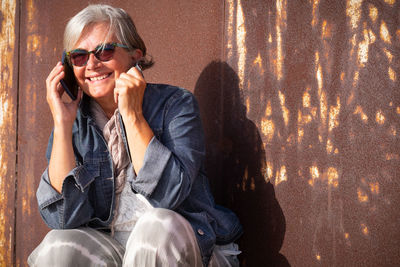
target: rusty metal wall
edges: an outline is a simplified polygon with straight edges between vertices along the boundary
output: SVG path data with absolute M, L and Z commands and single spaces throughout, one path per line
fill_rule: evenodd
M 260 1 L 228 0 L 225 9 L 225 42 L 222 67 L 226 86 L 222 86 L 223 108 L 223 188 L 230 188 L 225 198 L 243 220 L 246 233 L 241 240 L 244 250 L 242 261 L 245 266 L 255 266 L 268 261 L 270 266 L 400 266 L 400 193 L 400 155 L 400 93 L 399 89 L 400 61 L 400 1 L 393 0 L 377 1 L 350 0 L 346 1 L 323 0 L 307 1 Z
M 135 1 L 100 1 L 125 8 L 132 16 L 156 63 L 145 75 L 148 81 L 179 85 L 193 91 L 199 101 L 207 139 L 207 166 L 216 201 L 233 209 L 239 215 L 246 232 L 238 242 L 243 252 L 240 258 L 242 266 L 395 266 L 400 264 L 399 161 L 400 93 L 399 89 L 400 23 L 400 0 L 297 1 L 279 0 L 218 0 L 197 1 L 139 0 Z M 87 1 L 2 0 L 0 12 L 0 266 L 26 266 L 26 258 L 48 230 L 39 216 L 35 195 L 40 176 L 46 165 L 44 154 L 52 121 L 45 99 L 45 79 L 61 55 L 63 29 L 68 19 L 87 5 Z
M 0 266 L 11 265 L 14 259 L 14 217 L 15 211 L 14 207 L 15 195 L 16 169 L 16 146 L 17 112 L 17 89 L 18 66 L 17 62 L 18 56 L 18 13 L 16 3 L 12 1 L 2 1 L 0 12 Z

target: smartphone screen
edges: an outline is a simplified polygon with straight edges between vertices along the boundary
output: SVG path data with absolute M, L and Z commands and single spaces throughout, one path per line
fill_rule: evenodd
M 76 100 L 78 93 L 78 85 L 72 68 L 68 62 L 66 55 L 66 53 L 64 50 L 62 57 L 62 63 L 64 67 L 64 77 L 60 82 L 66 92 L 72 100 Z

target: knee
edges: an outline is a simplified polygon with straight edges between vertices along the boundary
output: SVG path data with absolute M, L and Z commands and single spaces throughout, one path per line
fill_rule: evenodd
M 31 266 L 100 266 L 106 263 L 110 266 L 118 266 L 122 261 L 123 254 L 124 252 L 122 247 L 120 248 L 114 245 L 109 246 L 110 241 L 96 230 L 88 228 L 86 229 L 53 230 L 48 233 L 40 244 L 31 254 L 28 259 L 28 264 Z
M 178 231 L 185 227 L 191 227 L 188 221 L 179 214 L 171 210 L 159 208 L 155 208 L 147 212 L 140 218 L 135 227 L 136 231 L 143 233 L 147 233 L 152 239 L 157 238 L 161 239 L 167 236 L 174 235 Z
M 128 240 L 124 262 L 128 266 L 194 266 L 201 266 L 201 258 L 199 248 L 192 228 L 189 222 L 179 214 L 173 211 L 165 209 L 155 208 L 141 216 L 131 234 Z
M 168 245 L 172 242 L 182 242 L 183 244 L 193 239 L 193 231 L 189 222 L 181 215 L 171 210 L 159 208 L 154 208 L 141 216 L 131 234 L 128 241 L 128 245 L 134 243 L 140 246 L 144 244 L 153 244 L 154 246 L 159 248 Z

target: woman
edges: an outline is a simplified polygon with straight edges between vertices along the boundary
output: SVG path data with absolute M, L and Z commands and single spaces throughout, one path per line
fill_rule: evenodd
M 48 102 L 54 121 L 54 129 L 50 137 L 47 154 L 50 163 L 42 176 L 37 193 L 38 202 L 41 215 L 49 227 L 62 230 L 51 230 L 30 256 L 27 263 L 33 266 L 237 266 L 237 246 L 233 242 L 240 236 L 242 229 L 236 216 L 230 211 L 214 204 L 204 172 L 204 142 L 197 104 L 192 94 L 183 89 L 167 85 L 147 84 L 140 70 L 150 67 L 153 62 L 147 58 L 145 46 L 128 14 L 124 10 L 105 5 L 90 5 L 68 21 L 64 36 L 64 47 L 80 89 L 76 100 L 65 104 L 61 99 L 64 90 L 60 83 L 66 73 L 60 61 L 50 73 L 46 81 Z

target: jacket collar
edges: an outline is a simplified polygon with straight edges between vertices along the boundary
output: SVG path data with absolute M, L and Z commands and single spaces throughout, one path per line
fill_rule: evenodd
M 83 93 L 83 96 L 79 107 L 81 111 L 82 116 L 86 118 L 89 117 L 90 117 L 90 98 L 87 94 Z

